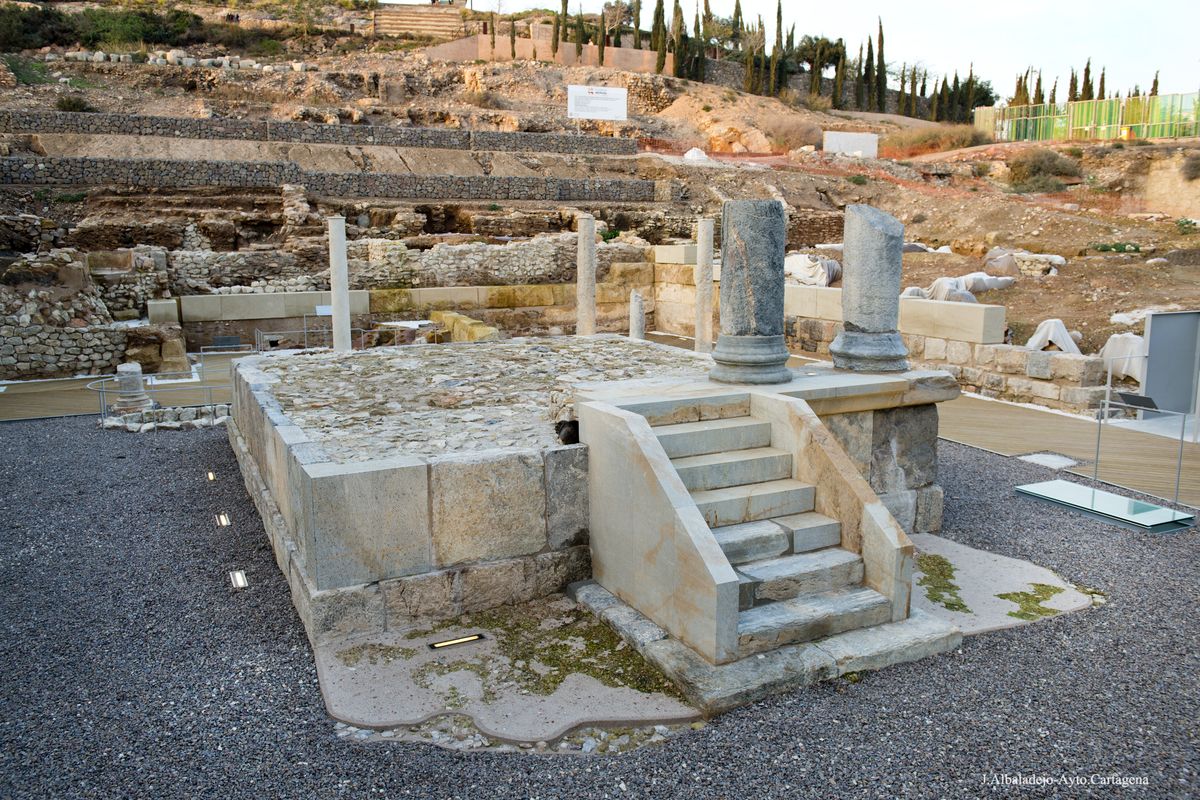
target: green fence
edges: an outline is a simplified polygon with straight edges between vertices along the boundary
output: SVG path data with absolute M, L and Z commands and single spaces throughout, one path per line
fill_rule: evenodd
M 1197 118 L 1200 93 L 1154 96 L 1143 96 L 1120 99 L 1080 101 L 1066 103 L 1001 107 L 982 107 L 974 110 L 974 126 L 998 141 L 1058 141 L 1090 139 L 1175 138 L 1200 136 L 1200 127 Z

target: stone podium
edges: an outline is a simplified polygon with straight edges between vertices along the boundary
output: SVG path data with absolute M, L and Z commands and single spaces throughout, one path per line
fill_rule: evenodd
M 720 288 L 720 332 L 712 356 L 715 364 L 709 375 L 712 380 L 727 383 L 772 384 L 792 381 L 793 375 L 786 365 L 789 355 L 784 340 L 784 262 L 787 232 L 785 210 L 779 201 L 741 200 L 724 202 L 722 225 L 722 262 Z

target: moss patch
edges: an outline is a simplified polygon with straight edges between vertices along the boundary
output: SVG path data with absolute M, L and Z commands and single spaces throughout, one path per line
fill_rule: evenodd
M 1019 606 L 1018 610 L 1008 612 L 1009 616 L 1022 620 L 1031 621 L 1046 617 L 1058 615 L 1059 611 L 1041 606 L 1043 602 L 1064 591 L 1061 587 L 1035 583 L 1031 584 L 1032 592 L 1014 592 L 995 595 L 1000 599 L 1007 600 Z
M 962 613 L 972 613 L 959 595 L 960 587 L 954 583 L 955 569 L 949 560 L 942 556 L 930 554 L 919 554 L 917 558 L 917 566 L 923 574 L 917 584 L 925 588 L 926 596 L 930 601 L 941 605 L 949 610 Z
M 609 687 L 628 687 L 644 693 L 659 693 L 677 698 L 681 697 L 674 685 L 657 670 L 647 663 L 612 630 L 581 607 L 563 608 L 560 603 L 535 603 L 498 608 L 441 622 L 429 628 L 407 634 L 408 638 L 423 638 L 432 633 L 457 628 L 487 631 L 494 642 L 498 655 L 484 655 L 469 659 L 454 659 L 450 653 L 416 670 L 413 681 L 428 688 L 432 676 L 465 670 L 477 673 L 483 684 L 485 702 L 494 697 L 499 686 L 514 685 L 532 694 L 551 695 L 567 676 L 574 673 L 587 675 Z
M 344 664 L 349 667 L 353 667 L 365 660 L 370 664 L 386 663 L 402 659 L 409 659 L 416 655 L 417 650 L 413 648 L 401 647 L 369 643 L 354 646 L 338 652 L 336 656 Z

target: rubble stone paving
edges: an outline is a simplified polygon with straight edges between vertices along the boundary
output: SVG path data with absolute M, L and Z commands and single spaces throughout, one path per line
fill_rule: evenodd
M 590 338 L 566 337 L 530 338 L 462 345 L 414 345 L 341 355 L 330 353 L 289 355 L 264 361 L 259 369 L 281 380 L 271 389 L 286 415 L 322 446 L 333 461 L 346 463 L 402 454 L 425 455 L 504 448 L 546 448 L 558 444 L 551 409 L 552 398 L 581 383 L 703 373 L 709 363 L 708 357 L 650 342 L 634 341 L 616 335 Z

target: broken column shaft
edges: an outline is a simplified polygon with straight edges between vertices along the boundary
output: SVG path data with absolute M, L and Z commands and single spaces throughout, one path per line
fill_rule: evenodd
M 907 350 L 898 332 L 899 300 L 902 266 L 903 226 L 897 219 L 871 206 L 853 205 L 847 207 L 845 216 L 842 291 L 844 329 L 829 347 L 835 367 L 840 369 L 869 372 L 902 371 L 908 369 Z
M 726 202 L 723 209 L 722 242 L 722 269 L 720 287 L 720 333 L 713 354 L 714 365 L 709 378 L 719 382 L 764 384 L 788 382 L 794 377 L 786 365 L 789 355 L 784 342 L 784 262 L 786 243 L 786 218 L 783 206 L 777 201 L 744 200 Z

